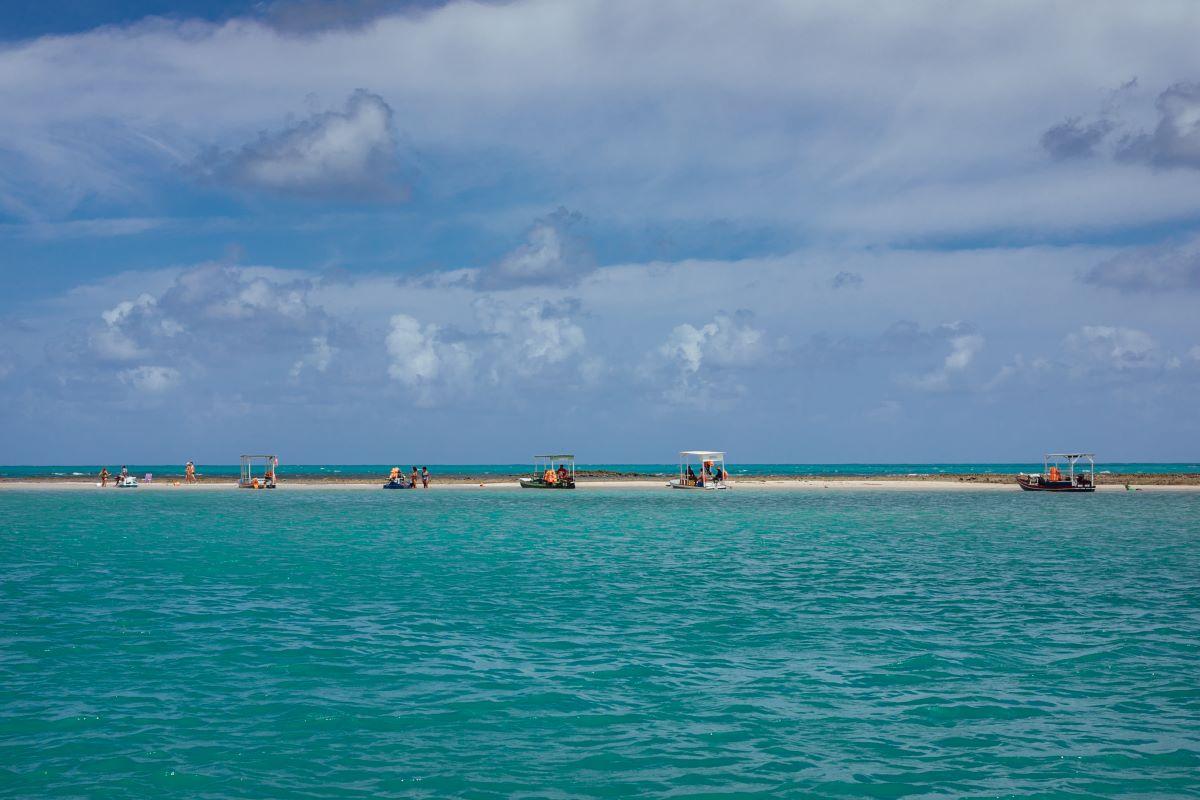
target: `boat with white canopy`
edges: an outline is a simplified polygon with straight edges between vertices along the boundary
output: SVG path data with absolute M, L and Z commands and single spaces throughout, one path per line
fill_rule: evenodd
M 256 489 L 276 489 L 276 472 L 279 461 L 278 456 L 271 454 L 242 454 L 241 459 L 240 477 L 238 483 L 239 488 Z M 261 468 L 261 474 L 258 474 L 257 468 Z
M 575 489 L 575 456 L 571 454 L 545 454 L 533 456 L 533 476 L 520 478 L 519 483 L 522 488 L 539 489 Z
M 1023 491 L 1075 492 L 1095 492 L 1095 468 L 1094 453 L 1049 453 L 1044 456 L 1043 470 L 1042 474 L 1028 474 L 1022 473 L 1017 476 L 1017 482 Z M 1088 467 L 1076 470 L 1077 463 L 1086 460 Z M 1066 472 L 1061 468 L 1065 462 Z
M 725 453 L 718 451 L 683 451 L 679 453 L 680 460 L 679 477 L 671 480 L 668 484 L 670 488 L 712 490 L 727 489 L 727 474 L 725 466 Z M 698 472 L 693 466 L 699 467 Z

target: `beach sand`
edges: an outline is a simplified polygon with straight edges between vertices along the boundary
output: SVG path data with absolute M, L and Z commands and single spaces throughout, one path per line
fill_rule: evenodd
M 813 479 L 747 479 L 729 482 L 729 491 L 772 492 L 809 491 L 909 491 L 951 492 L 976 491 L 992 492 L 1020 491 L 1012 478 L 1005 482 L 973 479 L 887 479 L 817 478 Z M 294 480 L 279 483 L 278 491 L 379 491 L 384 481 L 314 481 Z M 0 491 L 34 491 L 41 490 L 100 491 L 99 483 L 84 481 L 20 480 L 0 482 Z M 578 481 L 576 490 L 583 491 L 613 489 L 651 491 L 671 491 L 663 479 Z M 237 483 L 230 481 L 210 481 L 189 485 L 167 481 L 140 484 L 137 491 L 170 492 L 205 492 L 238 490 Z M 505 480 L 475 482 L 442 480 L 433 482 L 430 491 L 500 491 L 521 489 L 515 481 Z M 1141 491 L 1200 491 L 1200 483 L 1130 483 L 1131 488 Z M 1101 483 L 1096 490 L 1102 492 L 1127 491 L 1122 483 Z M 117 488 L 110 484 L 105 491 Z

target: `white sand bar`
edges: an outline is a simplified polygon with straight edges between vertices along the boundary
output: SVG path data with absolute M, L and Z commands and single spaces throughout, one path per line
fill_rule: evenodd
M 835 491 L 1019 492 L 1017 483 L 994 483 L 948 480 L 797 479 L 793 480 L 744 480 L 730 483 L 727 491 L 748 492 Z M 0 491 L 34 491 L 43 490 L 76 491 L 165 492 L 183 493 L 240 490 L 235 482 L 206 482 L 189 485 L 160 482 L 143 484 L 135 489 L 118 489 L 111 485 L 102 490 L 97 483 L 76 481 L 50 481 L 31 480 L 0 482 Z M 276 490 L 257 491 L 381 491 L 383 480 L 376 482 L 281 482 Z M 577 488 L 581 491 L 608 490 L 671 491 L 664 481 L 636 480 L 618 481 L 578 481 Z M 435 481 L 429 489 L 436 491 L 516 490 L 520 488 L 516 482 L 503 481 L 475 483 Z M 1200 485 L 1131 485 L 1135 490 L 1153 492 L 1200 491 Z M 1099 485 L 1098 492 L 1126 492 L 1123 485 Z M 394 490 L 401 492 L 425 490 Z

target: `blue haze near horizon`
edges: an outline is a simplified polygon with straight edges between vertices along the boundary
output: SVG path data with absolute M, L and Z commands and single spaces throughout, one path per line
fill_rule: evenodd
M 723 447 L 752 462 L 1021 462 L 1052 448 L 1085 448 L 1122 461 L 1190 462 L 1200 458 L 1200 317 L 1200 68 L 1194 56 L 1200 25 L 1188 4 L 1084 6 L 906 4 L 882 15 L 872 6 L 765 2 L 748 14 L 726 3 L 477 3 L 416 0 L 45 0 L 17 0 L 0 7 L 0 332 L 0 463 L 222 460 L 262 446 L 302 462 L 381 462 L 399 452 L 443 463 L 515 461 L 551 442 L 605 462 L 658 462 L 684 447 Z

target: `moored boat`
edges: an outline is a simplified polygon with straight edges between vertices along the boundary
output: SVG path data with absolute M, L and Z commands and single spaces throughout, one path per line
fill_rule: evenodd
M 682 489 L 717 490 L 727 489 L 727 473 L 725 467 L 725 453 L 718 451 L 680 451 L 680 470 L 679 477 L 671 480 L 667 485 L 671 488 Z M 693 463 L 701 468 L 698 474 L 693 468 Z
M 533 456 L 533 476 L 519 478 L 519 484 L 522 488 L 537 489 L 575 489 L 575 457 L 571 454 L 547 454 Z
M 238 484 L 239 488 L 256 489 L 276 489 L 276 472 L 279 461 L 277 455 L 242 454 L 240 473 Z M 261 476 L 255 474 L 255 467 L 261 464 L 262 468 Z
M 1095 492 L 1095 470 L 1094 453 L 1051 453 L 1044 456 L 1043 472 L 1039 474 L 1018 473 L 1017 482 L 1021 489 L 1025 491 L 1069 492 Z M 1088 464 L 1087 470 L 1076 470 L 1077 461 L 1086 460 Z M 1060 465 L 1064 462 L 1066 466 L 1065 473 Z

